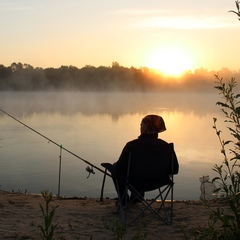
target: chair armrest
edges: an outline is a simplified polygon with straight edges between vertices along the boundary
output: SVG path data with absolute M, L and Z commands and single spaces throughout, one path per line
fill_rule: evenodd
M 101 166 L 108 170 L 108 171 L 112 173 L 113 171 L 113 165 L 110 163 L 101 163 Z

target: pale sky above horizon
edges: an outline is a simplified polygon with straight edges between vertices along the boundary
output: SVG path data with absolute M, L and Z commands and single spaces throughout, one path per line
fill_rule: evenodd
M 36 67 L 56 67 L 73 65 L 80 68 L 86 65 L 99 66 L 111 66 L 114 61 L 125 67 L 151 67 L 158 68 L 164 71 L 168 68 L 185 68 L 191 70 L 203 67 L 209 70 L 219 70 L 225 67 L 231 70 L 239 70 L 240 43 L 240 23 L 236 15 L 228 11 L 236 9 L 235 0 L 213 0 L 203 1 L 181 0 L 170 1 L 150 0 L 123 0 L 119 1 L 107 0 L 1 0 L 0 5 L 1 39 L 0 37 L 1 59 L 0 64 L 7 66 L 14 62 L 26 63 Z

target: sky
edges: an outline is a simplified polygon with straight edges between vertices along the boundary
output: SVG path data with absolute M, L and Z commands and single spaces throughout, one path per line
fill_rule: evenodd
M 114 61 L 125 67 L 146 67 L 158 69 L 169 74 L 177 74 L 183 70 L 192 70 L 201 68 L 218 71 L 223 68 L 228 68 L 232 70 L 239 70 L 240 43 L 240 22 L 235 14 L 229 12 L 229 10 L 236 10 L 235 0 L 208 0 L 202 1 L 182 0 L 63 0 L 0 0 L 0 7 L 0 65 L 9 66 L 14 62 L 26 63 L 36 67 L 46 68 L 51 67 L 57 68 L 61 66 L 75 66 L 79 68 L 89 65 L 94 66 L 111 66 Z

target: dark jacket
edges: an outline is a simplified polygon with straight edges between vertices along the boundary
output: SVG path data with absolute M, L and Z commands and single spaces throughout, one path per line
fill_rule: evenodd
M 163 140 L 158 138 L 158 134 L 143 134 L 138 137 L 138 138 L 127 143 L 123 149 L 118 161 L 117 161 L 116 165 L 116 169 L 115 169 L 117 176 L 126 176 L 127 174 L 127 169 L 129 157 L 129 153 L 131 152 L 133 148 L 141 148 L 143 144 L 151 146 L 153 150 L 157 148 L 161 145 L 168 144 L 167 142 Z M 177 174 L 179 169 L 178 161 L 174 150 L 174 167 L 171 171 L 169 168 L 169 173 Z M 146 152 L 140 156 L 143 159 L 148 159 L 150 152 Z

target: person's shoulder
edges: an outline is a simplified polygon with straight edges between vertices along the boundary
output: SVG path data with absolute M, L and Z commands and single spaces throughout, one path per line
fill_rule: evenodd
M 139 145 L 139 144 L 141 141 L 141 140 L 137 138 L 138 139 L 134 139 L 126 143 L 125 148 L 125 149 L 129 149 Z
M 128 145 L 128 146 L 136 144 L 138 141 L 139 143 L 139 139 L 134 139 L 130 141 L 125 144 Z
M 157 141 L 159 144 L 169 144 L 169 143 L 162 139 L 158 138 Z

